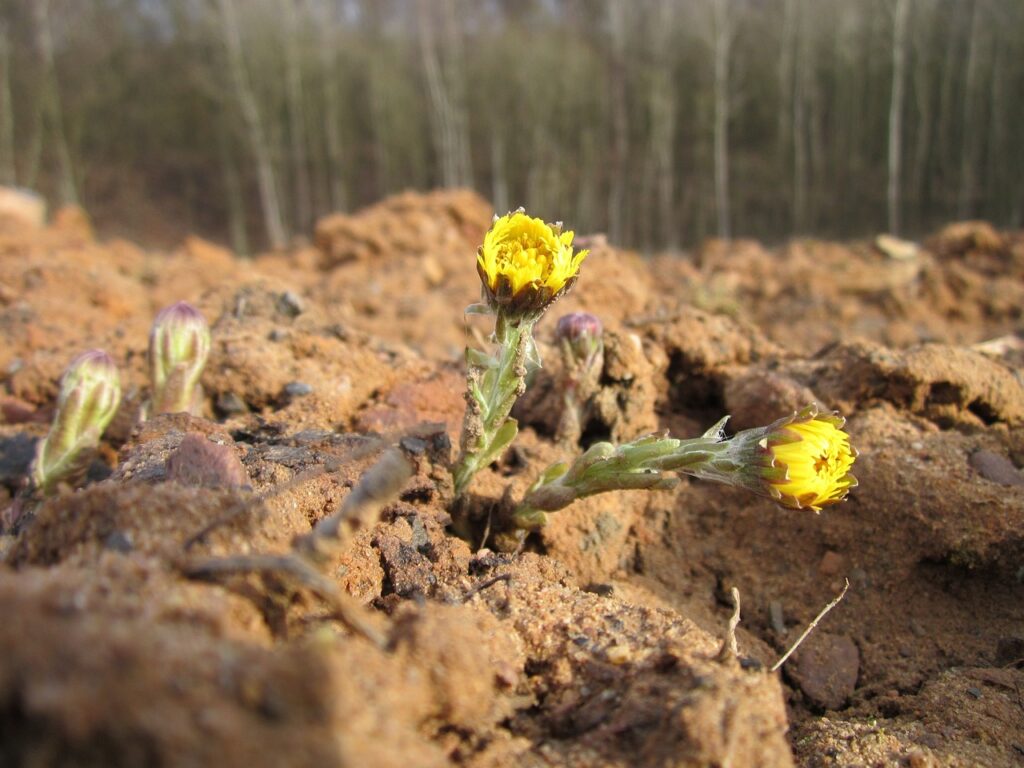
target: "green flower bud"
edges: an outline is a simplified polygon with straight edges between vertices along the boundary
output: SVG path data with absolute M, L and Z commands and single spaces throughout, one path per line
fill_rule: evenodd
M 149 340 L 149 359 L 151 371 L 152 399 L 149 414 L 184 412 L 193 412 L 198 404 L 199 396 L 198 384 L 210 350 L 211 339 L 209 327 L 204 317 L 197 309 L 187 302 L 179 302 L 159 312 L 155 320 Z
M 80 469 L 84 451 L 96 448 L 103 433 L 116 412 L 120 399 L 119 375 L 113 359 L 103 350 L 91 350 L 76 357 L 62 376 L 55 417 L 49 433 L 38 445 L 31 476 L 36 486 L 45 494 L 51 493 L 56 483 Z

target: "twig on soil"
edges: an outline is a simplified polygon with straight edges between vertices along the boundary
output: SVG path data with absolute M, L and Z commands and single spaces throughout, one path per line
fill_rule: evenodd
M 297 538 L 293 543 L 293 547 L 298 553 L 316 561 L 323 561 L 348 544 L 358 531 L 373 524 L 378 519 L 381 509 L 398 496 L 412 474 L 412 468 L 409 461 L 400 450 L 393 448 L 386 451 L 362 477 L 346 498 L 338 512 L 319 521 L 310 534 Z
M 291 479 L 272 488 L 253 498 L 242 501 L 192 535 L 184 542 L 183 547 L 186 551 L 205 540 L 214 530 L 231 523 L 239 517 L 253 510 L 265 502 L 270 500 L 321 476 L 335 471 L 348 462 L 359 460 L 386 444 L 395 435 L 386 435 L 381 438 L 368 441 L 366 445 L 353 449 L 344 455 L 334 458 L 323 465 L 300 473 Z
M 723 661 L 728 658 L 735 658 L 739 656 L 736 634 L 736 630 L 740 621 L 741 605 L 740 594 L 738 588 L 732 586 L 731 593 L 734 607 L 734 611 L 728 623 L 726 637 L 723 641 L 722 646 L 717 656 L 718 660 Z
M 242 555 L 230 557 L 194 559 L 183 562 L 180 567 L 183 573 L 189 578 L 214 581 L 220 577 L 255 573 L 273 575 L 292 585 L 307 589 L 329 605 L 332 615 L 348 627 L 381 647 L 386 646 L 386 638 L 365 618 L 362 607 L 350 596 L 342 592 L 334 582 L 321 574 L 305 561 L 292 555 Z
M 244 555 L 231 557 L 184 560 L 179 567 L 187 577 L 202 579 L 215 579 L 220 576 L 250 573 L 271 574 L 315 594 L 332 608 L 333 614 L 347 626 L 383 648 L 387 641 L 363 615 L 361 606 L 342 591 L 335 582 L 321 573 L 317 567 L 346 546 L 358 530 L 375 522 L 382 508 L 398 495 L 412 474 L 412 465 L 399 449 L 392 448 L 386 451 L 362 477 L 346 498 L 338 512 L 320 521 L 310 534 L 295 539 L 292 543 L 292 555 Z
M 849 580 L 845 578 L 845 584 L 840 594 L 825 606 L 822 610 L 811 622 L 802 634 L 798 637 L 796 641 L 772 667 L 770 671 L 774 672 L 778 670 L 799 647 L 815 628 L 822 619 L 845 597 L 850 585 Z
M 474 596 L 480 592 L 501 581 L 507 582 L 511 582 L 511 574 L 507 573 L 502 573 L 484 580 L 470 588 L 463 596 L 462 602 L 467 603 Z

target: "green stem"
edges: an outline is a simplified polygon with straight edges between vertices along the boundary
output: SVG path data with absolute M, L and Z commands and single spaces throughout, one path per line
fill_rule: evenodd
M 512 515 L 512 524 L 518 528 L 534 529 L 546 523 L 545 513 L 564 508 L 580 498 L 615 490 L 645 489 L 649 490 L 670 489 L 679 481 L 668 473 L 680 473 L 727 482 L 731 473 L 743 470 L 733 455 L 736 446 L 722 436 L 721 423 L 700 438 L 681 440 L 667 437 L 647 436 L 620 446 L 604 443 L 595 444 L 569 466 L 563 464 L 551 466 L 530 489 Z
M 456 496 L 461 494 L 479 470 L 496 459 L 517 433 L 517 424 L 509 415 L 516 400 L 524 391 L 528 357 L 532 342 L 532 322 L 509 323 L 500 313 L 497 318 L 495 332 L 498 348 L 497 357 L 486 360 L 470 358 L 469 365 L 467 408 L 461 443 L 461 453 L 453 472 Z

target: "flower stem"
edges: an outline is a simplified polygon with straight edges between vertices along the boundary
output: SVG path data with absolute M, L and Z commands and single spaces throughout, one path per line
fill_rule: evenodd
M 742 470 L 731 457 L 734 446 L 722 435 L 721 422 L 701 437 L 687 440 L 655 436 L 646 436 L 619 446 L 608 443 L 597 443 L 570 465 L 558 464 L 548 468 L 526 494 L 512 515 L 512 523 L 516 528 L 535 529 L 545 524 L 547 512 L 559 510 L 581 498 L 614 490 L 643 489 L 651 490 L 670 489 L 679 481 L 668 473 L 673 472 L 720 480 L 726 478 L 731 468 Z
M 480 469 L 495 460 L 514 438 L 517 432 L 517 422 L 508 417 L 516 400 L 524 391 L 528 360 L 533 346 L 532 322 L 511 323 L 499 312 L 494 330 L 499 352 L 495 358 L 467 352 L 468 374 L 467 407 L 461 441 L 461 454 L 453 471 L 456 495 L 461 494 Z

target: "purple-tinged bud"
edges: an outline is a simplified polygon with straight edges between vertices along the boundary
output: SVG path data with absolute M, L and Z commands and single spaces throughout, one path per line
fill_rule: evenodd
M 193 412 L 199 401 L 198 383 L 210 351 L 211 340 L 209 327 L 203 315 L 189 303 L 182 301 L 164 309 L 157 315 L 151 331 L 149 345 L 149 358 L 151 373 L 152 397 L 150 414 L 182 412 Z
M 586 371 L 592 368 L 603 349 L 603 327 L 600 319 L 591 313 L 583 312 L 574 312 L 561 317 L 556 326 L 555 334 L 558 341 L 567 343 L 575 363 Z
M 33 481 L 44 494 L 50 493 L 58 481 L 65 478 L 79 467 L 83 451 L 96 448 L 104 431 L 116 412 L 121 396 L 118 370 L 112 358 L 103 350 L 91 350 L 76 357 L 65 372 L 61 380 L 56 413 L 49 434 L 38 445 L 32 472 Z

